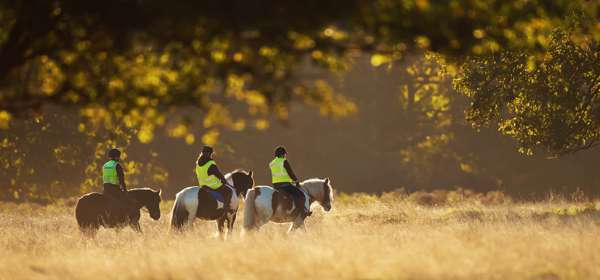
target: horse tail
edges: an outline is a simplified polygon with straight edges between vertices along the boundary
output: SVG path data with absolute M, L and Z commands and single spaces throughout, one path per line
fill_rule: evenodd
M 89 222 L 84 221 L 86 217 L 85 217 L 83 208 L 82 201 L 83 198 L 79 198 L 81 199 L 78 199 L 75 209 L 75 215 L 78 225 L 81 228 L 79 229 L 83 229 Z
M 89 237 L 93 237 L 95 234 L 101 223 L 102 218 L 99 210 L 102 205 L 99 201 L 101 197 L 101 195 L 97 193 L 92 193 L 83 196 L 79 198 L 76 204 L 75 211 L 75 217 L 80 230 L 83 234 Z
M 184 204 L 184 196 L 181 193 L 177 194 L 176 199 L 171 212 L 171 225 L 173 229 L 181 229 L 188 219 L 189 215 L 189 214 Z
M 245 199 L 244 210 L 244 229 L 247 230 L 251 230 L 255 227 L 255 223 L 256 209 L 255 202 L 257 190 L 253 188 L 248 191 Z

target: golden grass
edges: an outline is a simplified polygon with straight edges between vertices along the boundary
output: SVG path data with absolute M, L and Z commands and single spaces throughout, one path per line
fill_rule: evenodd
M 507 199 L 493 200 L 480 195 L 473 199 L 456 199 L 439 206 L 422 206 L 414 197 L 394 193 L 381 196 L 355 195 L 340 195 L 329 215 L 317 210 L 308 220 L 306 233 L 285 234 L 287 226 L 272 224 L 265 227 L 257 234 L 240 236 L 241 216 L 236 224 L 236 232 L 226 243 L 215 237 L 215 222 L 198 221 L 193 229 L 183 234 L 170 234 L 168 228 L 168 202 L 164 206 L 163 216 L 159 222 L 150 220 L 145 213 L 142 222 L 144 233 L 139 235 L 127 229 L 121 231 L 101 230 L 95 240 L 86 240 L 79 235 L 71 206 L 57 205 L 45 206 L 4 204 L 0 206 L 0 279 L 130 279 L 134 278 L 157 279 L 301 279 L 596 279 L 600 279 L 600 217 L 594 203 L 569 203 L 561 200 L 535 203 L 515 203 Z

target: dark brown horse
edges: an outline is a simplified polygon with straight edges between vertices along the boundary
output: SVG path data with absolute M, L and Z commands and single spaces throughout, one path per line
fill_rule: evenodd
M 115 211 L 112 205 L 113 201 L 100 193 L 90 193 L 83 196 L 78 200 L 75 211 L 76 218 L 81 231 L 85 234 L 93 237 L 101 226 L 108 228 L 120 228 L 129 225 L 137 232 L 141 232 L 141 228 L 139 224 L 140 215 L 140 211 L 143 207 L 147 209 L 152 219 L 157 220 L 160 218 L 160 210 L 159 205 L 161 200 L 160 195 L 160 191 L 156 191 L 149 188 L 137 188 L 128 190 L 128 195 L 131 199 L 132 205 L 128 205 L 130 209 L 129 213 L 121 211 Z

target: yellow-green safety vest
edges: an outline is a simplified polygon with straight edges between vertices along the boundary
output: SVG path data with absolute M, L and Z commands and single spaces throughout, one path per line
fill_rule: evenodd
M 114 160 L 110 160 L 103 165 L 103 170 L 102 175 L 103 183 L 107 183 L 117 185 L 119 185 L 119 181 L 116 169 L 118 162 Z
M 277 157 L 271 161 L 269 165 L 271 171 L 272 177 L 272 183 L 280 183 L 285 182 L 289 183 L 293 182 L 293 180 L 289 175 L 287 171 L 284 166 L 284 163 L 286 159 L 285 157 Z
M 219 178 L 213 175 L 209 175 L 208 173 L 208 169 L 215 163 L 212 159 L 202 166 L 196 165 L 196 169 L 195 169 L 197 177 L 199 183 L 199 187 L 206 186 L 212 189 L 217 189 L 222 186 L 222 183 Z

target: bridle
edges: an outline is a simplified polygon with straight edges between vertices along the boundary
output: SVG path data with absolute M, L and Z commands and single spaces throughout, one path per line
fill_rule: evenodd
M 324 203 L 326 199 L 329 204 L 331 203 L 331 196 L 330 192 L 331 190 L 326 182 L 324 182 L 323 185 L 323 201 Z

